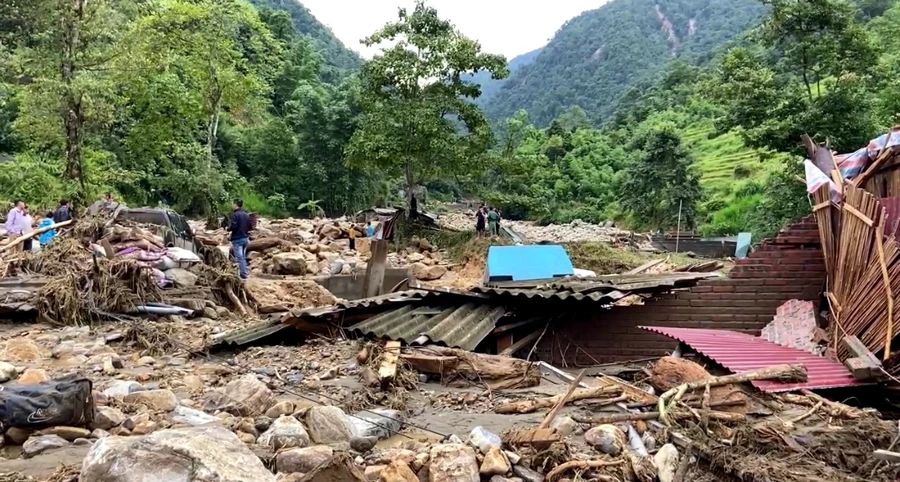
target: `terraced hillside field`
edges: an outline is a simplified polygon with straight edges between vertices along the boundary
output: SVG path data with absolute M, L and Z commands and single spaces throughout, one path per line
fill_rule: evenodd
M 737 133 L 732 131 L 721 135 L 715 135 L 713 125 L 709 123 L 685 129 L 682 136 L 685 143 L 695 158 L 696 167 L 701 176 L 701 183 L 710 195 L 715 196 L 727 195 L 743 184 L 749 181 L 764 181 L 767 174 L 767 166 L 778 162 L 783 159 L 783 155 L 769 153 L 765 151 L 749 148 L 745 146 Z

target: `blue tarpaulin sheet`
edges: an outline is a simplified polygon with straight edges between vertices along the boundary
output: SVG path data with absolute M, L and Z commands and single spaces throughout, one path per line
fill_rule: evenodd
M 493 246 L 489 248 L 485 278 L 486 282 L 520 281 L 535 280 L 569 276 L 574 275 L 574 269 L 568 254 L 562 246 L 556 245 L 526 245 L 524 246 Z

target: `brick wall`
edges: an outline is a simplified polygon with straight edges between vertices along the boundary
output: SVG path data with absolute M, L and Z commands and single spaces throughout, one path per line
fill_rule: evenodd
M 761 329 L 773 319 L 779 305 L 791 299 L 811 300 L 817 303 L 825 281 L 825 271 L 816 223 L 811 217 L 781 231 L 775 238 L 766 240 L 746 259 L 738 260 L 727 278 L 705 280 L 693 288 L 658 297 L 639 306 L 616 307 L 604 310 L 582 308 L 569 319 L 555 323 L 553 336 L 544 337 L 537 350 L 542 360 L 558 364 L 565 358 L 567 364 L 586 365 L 664 355 L 677 345 L 673 339 L 636 328 L 640 325 L 671 326 L 687 328 L 708 328 L 734 330 L 758 335 Z

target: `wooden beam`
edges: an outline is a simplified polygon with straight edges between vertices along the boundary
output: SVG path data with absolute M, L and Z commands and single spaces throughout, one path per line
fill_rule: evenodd
M 509 356 L 533 342 L 538 338 L 539 338 L 543 330 L 537 330 L 516 342 L 511 346 L 499 353 L 500 355 Z
M 507 332 L 508 331 L 537 322 L 543 320 L 540 318 L 534 318 L 526 320 L 496 327 L 491 333 L 495 335 Z
M 570 384 L 564 396 L 560 398 L 557 404 L 552 409 L 538 427 L 538 429 L 548 428 L 563 407 L 568 401 L 586 373 L 586 369 L 582 369 L 575 379 Z
M 385 344 L 382 360 L 379 370 L 379 378 L 381 382 L 393 380 L 396 376 L 397 364 L 399 358 L 401 346 L 401 342 L 397 341 L 387 341 Z
M 447 371 L 455 369 L 459 361 L 458 357 L 452 356 L 428 355 L 416 353 L 405 353 L 400 355 L 400 358 L 409 363 L 412 368 L 423 373 L 442 374 Z
M 870 361 L 874 366 L 880 366 L 881 362 L 877 358 L 861 341 L 857 336 L 844 336 L 841 341 L 844 347 L 856 357 L 863 358 Z
M 363 298 L 369 298 L 383 294 L 383 286 L 386 266 L 388 247 L 388 241 L 384 240 L 374 240 L 371 244 L 371 256 L 367 264 L 363 287 Z
M 891 463 L 900 463 L 900 453 L 884 450 L 875 450 L 873 453 L 873 458 Z
M 17 238 L 0 247 L 0 252 L 6 251 L 12 247 L 18 245 L 26 240 L 31 239 L 51 230 L 62 227 L 67 226 L 75 220 L 69 220 L 62 222 L 52 224 L 43 228 L 38 229 Z

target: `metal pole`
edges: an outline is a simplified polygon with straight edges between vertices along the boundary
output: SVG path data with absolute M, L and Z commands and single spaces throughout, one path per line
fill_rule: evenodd
M 677 254 L 679 250 L 680 232 L 681 220 L 682 210 L 682 206 L 683 200 L 679 200 L 679 204 L 678 219 L 677 223 L 676 240 L 676 246 L 675 253 Z

